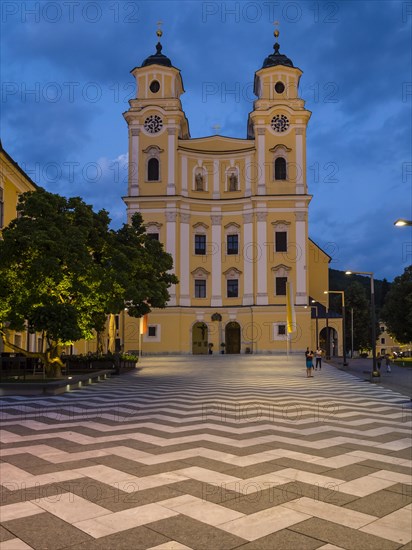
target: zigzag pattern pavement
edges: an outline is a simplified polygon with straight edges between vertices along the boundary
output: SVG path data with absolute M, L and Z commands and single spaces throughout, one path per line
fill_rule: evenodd
M 403 395 L 366 383 L 326 364 L 313 379 L 306 379 L 302 357 L 216 356 L 208 357 L 144 358 L 141 370 L 59 396 L 43 398 L 9 397 L 1 399 L 1 466 L 0 549 L 5 550 L 43 549 L 212 550 L 228 549 L 296 550 L 316 549 L 381 550 L 412 549 L 411 434 L 411 405 Z

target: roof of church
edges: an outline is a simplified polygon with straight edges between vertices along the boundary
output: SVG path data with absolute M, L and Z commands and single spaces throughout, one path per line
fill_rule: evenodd
M 156 53 L 146 58 L 143 62 L 141 66 L 144 67 L 150 65 L 156 64 L 165 66 L 170 67 L 172 67 L 172 63 L 170 59 L 168 57 L 161 53 L 162 49 L 162 45 L 159 41 L 156 45 Z
M 274 46 L 274 53 L 270 54 L 269 56 L 265 58 L 262 68 L 264 68 L 281 65 L 290 67 L 294 67 L 293 63 L 290 58 L 283 54 L 279 54 L 279 45 L 277 41 Z

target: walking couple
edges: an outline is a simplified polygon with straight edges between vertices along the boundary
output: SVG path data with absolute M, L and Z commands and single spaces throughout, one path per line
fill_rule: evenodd
M 306 361 L 306 369 L 307 377 L 313 377 L 313 369 L 317 370 L 317 369 L 321 370 L 322 362 L 322 350 L 318 347 L 315 353 L 314 352 L 309 350 L 308 346 L 307 349 L 305 353 Z M 313 362 L 313 358 L 315 356 L 316 361 L 316 365 L 314 368 Z

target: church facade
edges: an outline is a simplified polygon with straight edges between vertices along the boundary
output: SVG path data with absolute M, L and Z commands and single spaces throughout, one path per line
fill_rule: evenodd
M 287 344 L 292 352 L 299 352 L 320 342 L 326 345 L 326 323 L 330 332 L 330 351 L 342 352 L 338 336 L 341 332 L 341 318 L 326 319 L 320 315 L 328 286 L 328 265 L 330 258 L 308 237 L 308 210 L 311 199 L 306 180 L 306 131 L 311 114 L 298 94 L 301 72 L 288 57 L 280 53 L 278 42 L 255 75 L 254 88 L 256 99 L 247 122 L 247 134 L 245 140 L 217 135 L 191 139 L 188 122 L 180 98 L 184 91 L 181 73 L 163 53 L 160 41 L 155 52 L 131 72 L 136 79 L 137 93 L 124 117 L 128 125 L 129 145 L 129 179 L 126 203 L 128 221 L 135 212 L 141 212 L 147 232 L 163 243 L 165 250 L 172 255 L 179 283 L 171 288 L 168 308 L 149 313 L 147 332 L 143 336 L 142 351 L 147 354 L 166 353 L 194 354 L 217 353 L 285 353 Z M 118 335 L 125 351 L 139 349 L 139 323 L 125 314 L 119 318 Z M 293 289 L 292 298 L 295 314 L 294 329 L 288 340 L 286 313 L 286 288 L 290 281 Z

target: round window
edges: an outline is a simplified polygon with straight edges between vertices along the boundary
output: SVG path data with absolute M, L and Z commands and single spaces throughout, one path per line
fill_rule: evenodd
M 157 93 L 160 89 L 160 84 L 157 80 L 153 80 L 155 81 L 152 81 L 149 87 L 150 87 L 150 91 L 153 93 Z
M 283 82 L 279 81 L 275 84 L 275 91 L 279 94 L 283 93 L 285 89 Z

